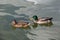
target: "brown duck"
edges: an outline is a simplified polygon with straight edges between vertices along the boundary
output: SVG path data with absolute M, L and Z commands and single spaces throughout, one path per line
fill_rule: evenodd
M 17 22 L 15 19 L 14 19 L 11 24 L 13 24 L 11 25 L 17 28 L 23 27 L 27 27 L 31 24 L 30 23 L 22 21 Z

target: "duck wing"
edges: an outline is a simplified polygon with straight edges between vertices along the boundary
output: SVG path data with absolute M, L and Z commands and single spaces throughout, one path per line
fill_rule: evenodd
M 48 20 L 52 20 L 54 18 L 50 17 L 51 18 L 47 17 L 41 17 L 43 18 L 39 18 L 39 20 L 44 21 Z

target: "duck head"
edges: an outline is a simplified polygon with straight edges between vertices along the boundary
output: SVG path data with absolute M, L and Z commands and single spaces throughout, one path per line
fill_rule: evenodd
M 35 20 L 38 20 L 37 14 L 36 16 L 35 14 L 32 18 Z

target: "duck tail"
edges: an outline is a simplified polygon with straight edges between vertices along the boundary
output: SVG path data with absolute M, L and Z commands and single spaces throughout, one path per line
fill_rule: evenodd
M 52 18 L 52 17 L 48 19 L 50 20 L 54 19 Z
M 14 20 L 17 25 L 17 22 L 14 18 Z

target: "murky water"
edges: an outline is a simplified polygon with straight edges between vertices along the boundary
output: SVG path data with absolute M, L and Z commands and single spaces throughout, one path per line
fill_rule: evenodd
M 5 1 L 6 2 L 6 4 L 5 3 L 1 4 L 2 2 L 0 3 L 0 40 L 60 40 L 60 18 L 59 17 L 60 17 L 60 0 L 56 0 L 56 1 L 54 1 L 53 3 L 47 5 L 44 5 L 44 4 L 37 4 L 37 5 L 33 5 L 33 3 L 29 3 L 25 1 L 24 3 L 21 2 L 21 4 L 18 3 L 18 4 L 16 3 L 16 5 L 14 4 L 15 2 L 14 3 L 13 2 L 10 3 L 9 1 L 8 2 Z M 39 17 L 45 17 L 48 16 L 48 17 L 53 17 L 53 20 L 52 23 L 51 23 L 47 25 L 47 24 L 46 25 L 38 25 L 38 24 L 35 24 L 26 28 L 15 28 L 11 26 L 11 23 L 13 19 L 16 19 L 18 21 L 18 20 L 24 20 L 29 22 L 32 22 L 27 18 L 32 17 L 33 15 L 38 15 Z M 17 6 L 17 5 L 19 5 Z M 13 4 L 12 3 L 13 3 Z M 14 5 L 13 4 L 14 4 Z

